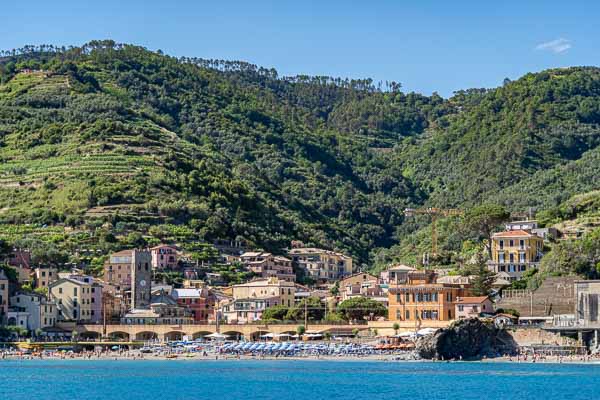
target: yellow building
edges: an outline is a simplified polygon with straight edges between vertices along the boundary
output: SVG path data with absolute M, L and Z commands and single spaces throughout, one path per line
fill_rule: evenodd
M 523 273 L 532 268 L 537 268 L 543 253 L 543 238 L 525 230 L 512 230 L 494 234 L 492 238 L 492 259 L 488 265 L 491 271 L 498 273 L 504 272 L 508 275 L 510 280 L 516 280 L 521 279 Z

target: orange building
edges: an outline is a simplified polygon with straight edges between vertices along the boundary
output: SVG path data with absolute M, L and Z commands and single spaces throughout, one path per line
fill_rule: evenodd
M 448 321 L 455 319 L 455 305 L 458 298 L 469 294 L 469 289 L 464 285 L 441 283 L 436 283 L 436 274 L 432 271 L 415 270 L 409 273 L 406 284 L 390 286 L 388 293 L 389 311 L 388 317 L 390 321 L 423 321 L 427 320 Z

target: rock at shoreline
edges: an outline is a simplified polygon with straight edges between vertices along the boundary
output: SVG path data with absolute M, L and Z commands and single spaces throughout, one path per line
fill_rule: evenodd
M 511 353 L 515 351 L 516 345 L 513 339 L 505 330 L 496 328 L 493 324 L 483 322 L 476 318 L 455 321 L 450 327 L 441 330 L 432 335 L 420 338 L 416 344 L 416 349 L 421 358 L 428 359 L 442 359 L 446 360 L 455 359 L 469 359 L 487 357 L 494 357 L 507 353 Z

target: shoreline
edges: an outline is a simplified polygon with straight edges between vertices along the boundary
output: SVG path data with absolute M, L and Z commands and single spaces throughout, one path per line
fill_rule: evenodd
M 506 357 L 488 358 L 476 360 L 439 360 L 413 359 L 396 355 L 350 356 L 342 356 L 338 357 L 332 356 L 279 357 L 231 356 L 207 356 L 195 355 L 191 356 L 181 355 L 175 357 L 159 356 L 119 355 L 83 356 L 46 356 L 42 357 L 34 356 L 4 355 L 0 360 L 0 362 L 29 361 L 73 361 L 77 362 L 100 361 L 135 361 L 139 362 L 146 361 L 204 362 L 284 361 L 337 362 L 369 362 L 402 363 L 452 364 L 461 363 L 483 363 L 492 364 L 496 363 L 507 364 L 543 364 L 558 365 L 562 364 L 573 365 L 600 365 L 600 359 L 591 359 L 587 360 L 579 359 L 536 359 L 518 360 L 514 358 Z

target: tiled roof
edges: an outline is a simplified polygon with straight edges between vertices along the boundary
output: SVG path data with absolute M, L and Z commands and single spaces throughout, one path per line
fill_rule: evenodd
M 493 236 L 494 238 L 499 237 L 529 237 L 536 236 L 524 230 L 514 230 L 512 231 L 508 231 L 496 233 Z
M 475 303 L 479 304 L 482 303 L 488 299 L 488 297 L 486 296 L 480 296 L 476 297 L 460 297 L 457 299 L 457 303 Z

